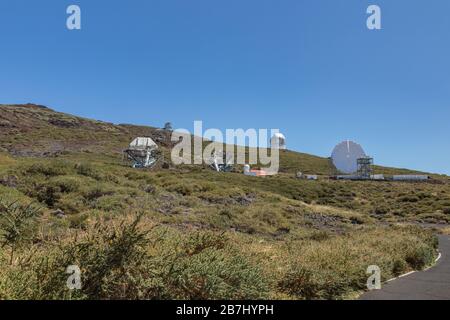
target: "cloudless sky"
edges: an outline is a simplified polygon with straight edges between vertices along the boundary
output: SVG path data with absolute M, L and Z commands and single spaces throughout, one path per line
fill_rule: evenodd
M 203 120 L 205 128 L 277 128 L 287 136 L 289 149 L 328 157 L 336 143 L 348 139 L 358 141 L 378 164 L 450 174 L 450 0 L 130 0 L 126 1 L 0 0 L 0 103 L 34 103 L 43 104 L 60 111 L 116 123 L 129 123 L 159 126 L 170 120 L 176 128 L 193 129 L 193 120 Z M 82 12 L 82 31 L 69 31 L 66 27 L 66 8 L 71 4 L 80 5 Z M 382 31 L 369 31 L 366 26 L 366 9 L 372 3 L 382 8 Z

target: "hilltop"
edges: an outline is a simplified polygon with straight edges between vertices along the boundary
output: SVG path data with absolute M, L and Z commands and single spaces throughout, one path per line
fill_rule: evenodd
M 125 146 L 137 135 L 151 136 L 159 143 L 164 143 L 165 140 L 157 129 L 149 127 L 126 125 L 115 125 L 110 123 L 83 118 L 55 111 L 47 107 L 33 104 L 25 105 L 0 105 L 0 126 L 2 135 L 0 147 L 11 154 L 19 156 L 32 156 L 36 157 L 45 156 L 49 157 L 58 155 L 65 152 L 92 152 L 100 154 L 109 154 L 120 153 Z
M 164 149 L 170 148 L 171 144 L 168 135 L 158 128 L 146 126 L 139 126 L 127 124 L 117 124 L 83 118 L 55 111 L 45 106 L 30 104 L 24 105 L 0 105 L 0 127 L 2 134 L 0 141 L 0 149 L 16 156 L 45 157 L 52 157 L 67 153 L 91 153 L 115 156 L 119 155 L 129 142 L 137 136 L 149 136 Z M 338 173 L 329 159 L 303 153 L 287 150 L 281 152 L 281 173 L 295 173 L 299 171 L 306 173 L 313 173 L 321 175 L 332 175 Z M 395 174 L 412 173 L 421 173 L 416 171 L 375 166 L 377 173 Z
M 422 223 L 446 225 L 450 220 L 450 185 L 447 177 L 434 175 L 433 183 L 379 182 L 375 181 L 333 181 L 327 177 L 337 172 L 329 159 L 291 151 L 282 151 L 280 175 L 274 177 L 260 178 L 244 176 L 241 172 L 217 173 L 204 166 L 172 166 L 169 155 L 171 143 L 166 132 L 157 128 L 122 124 L 114 124 L 67 115 L 39 105 L 0 105 L 0 212 L 3 216 L 26 211 L 29 205 L 39 211 L 30 224 L 30 236 L 0 254 L 0 297 L 20 297 L 22 293 L 37 299 L 50 297 L 69 298 L 68 291 L 57 283 L 65 283 L 58 271 L 73 260 L 81 264 L 90 284 L 76 298 L 161 298 L 194 299 L 275 298 L 290 299 L 347 297 L 364 288 L 367 266 L 373 263 L 381 267 L 386 278 L 408 270 L 424 268 L 434 260 L 436 243 L 432 233 L 415 226 Z M 163 165 L 149 170 L 134 169 L 122 161 L 122 151 L 136 136 L 150 136 L 161 146 L 164 156 Z M 44 285 L 38 285 L 32 278 L 16 278 L 17 273 L 37 274 L 45 264 L 46 268 Z M 294 177 L 298 171 L 320 175 L 318 181 L 299 180 Z M 404 169 L 377 167 L 377 172 L 389 174 L 414 172 Z M 0 219 L 3 241 L 8 230 Z M 30 263 L 21 264 L 34 251 Z

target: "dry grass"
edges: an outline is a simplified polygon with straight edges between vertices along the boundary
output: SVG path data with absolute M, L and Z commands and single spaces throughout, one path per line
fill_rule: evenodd
M 343 299 L 364 288 L 367 267 L 372 264 L 381 266 L 384 279 L 414 269 L 421 269 L 432 261 L 435 254 L 436 241 L 432 234 L 418 228 L 395 226 L 399 222 L 450 222 L 450 185 L 442 176 L 437 184 L 331 181 L 324 177 L 334 171 L 328 159 L 287 151 L 281 153 L 281 172 L 279 176 L 264 179 L 245 176 L 238 172 L 223 174 L 214 172 L 202 166 L 187 166 L 138 170 L 127 167 L 121 160 L 120 151 L 133 137 L 143 135 L 158 138 L 158 132 L 152 128 L 123 125 L 119 126 L 57 113 L 40 107 L 0 106 L 4 121 L 0 138 L 0 202 L 7 204 L 15 202 L 25 206 L 31 203 L 40 207 L 41 216 L 35 222 L 31 238 L 15 248 L 12 261 L 8 250 L 0 249 L 0 298 L 33 299 L 245 299 L 268 298 L 293 299 Z M 66 275 L 64 271 L 68 264 L 81 264 L 88 286 L 80 292 L 69 292 L 65 286 Z M 306 181 L 293 178 L 297 171 L 320 174 L 320 181 Z M 376 168 L 391 174 L 406 171 L 386 168 Z M 136 211 L 140 213 L 139 224 L 134 225 Z M 167 157 L 169 150 L 163 141 L 163 153 Z M 40 157 L 13 157 L 9 154 L 33 156 Z
M 5 299 L 242 299 L 339 299 L 344 298 L 364 288 L 367 278 L 365 271 L 369 265 L 378 265 L 382 270 L 382 277 L 386 279 L 412 269 L 422 269 L 434 260 L 436 242 L 431 233 L 412 227 L 397 227 L 391 228 L 369 227 L 344 235 L 338 235 L 316 240 L 294 240 L 282 242 L 238 233 L 201 230 L 186 230 L 154 224 L 150 216 L 129 214 L 119 218 L 107 219 L 103 216 L 90 220 L 84 229 L 65 233 L 35 233 L 34 244 L 20 249 L 12 264 L 4 253 L 0 254 L 0 298 Z M 83 290 L 72 292 L 67 289 L 65 269 L 74 264 L 80 266 L 82 272 Z M 49 222 L 43 218 L 41 228 L 47 228 Z

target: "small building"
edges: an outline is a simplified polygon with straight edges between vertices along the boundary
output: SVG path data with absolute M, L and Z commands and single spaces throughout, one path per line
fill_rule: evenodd
M 271 148 L 276 149 L 285 150 L 287 149 L 286 144 L 286 137 L 281 133 L 275 133 L 271 139 Z
M 334 179 L 339 180 L 361 180 L 361 177 L 357 175 L 338 175 L 334 177 L 336 178 Z
M 393 175 L 392 179 L 395 181 L 426 181 L 431 179 L 430 176 L 426 175 Z
M 316 175 L 308 174 L 304 174 L 301 172 L 297 172 L 296 177 L 297 179 L 314 180 L 318 180 L 318 176 Z
M 244 175 L 251 176 L 263 177 L 268 176 L 272 176 L 277 174 L 276 172 L 272 172 L 260 169 L 251 169 L 250 165 L 246 164 L 244 167 Z

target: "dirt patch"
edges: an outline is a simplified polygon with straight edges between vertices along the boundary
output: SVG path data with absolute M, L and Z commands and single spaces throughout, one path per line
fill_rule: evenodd
M 343 233 L 345 230 L 344 226 L 345 222 L 343 218 L 340 217 L 327 215 L 318 213 L 319 214 L 311 213 L 307 213 L 302 216 L 306 223 L 312 227 L 318 230 L 326 230 L 338 233 Z
M 198 197 L 209 204 L 231 205 L 235 205 L 248 206 L 252 204 L 256 199 L 256 195 L 252 193 L 248 193 L 250 194 L 234 196 L 226 197 L 211 197 L 200 195 L 202 196 Z
M 52 125 L 63 128 L 73 128 L 80 127 L 80 123 L 74 120 L 71 120 L 71 121 L 55 118 L 53 118 L 49 120 L 49 123 Z
M 0 179 L 0 184 L 4 186 L 12 188 L 16 188 L 18 184 L 18 179 L 16 176 L 12 175 L 7 175 L 9 176 L 5 176 L 1 178 Z

